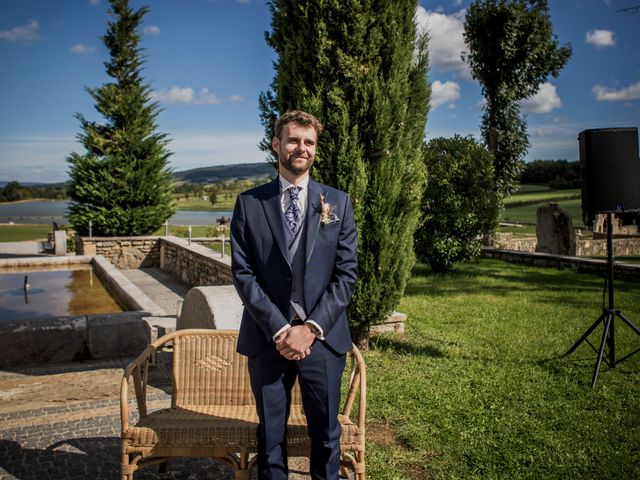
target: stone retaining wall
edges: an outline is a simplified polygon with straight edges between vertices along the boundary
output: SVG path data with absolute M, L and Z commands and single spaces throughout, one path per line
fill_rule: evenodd
M 532 252 L 521 252 L 490 247 L 482 247 L 480 255 L 484 258 L 490 258 L 508 262 L 544 267 L 569 268 L 574 268 L 581 272 L 602 275 L 606 275 L 607 262 L 603 260 L 549 254 Z M 614 268 L 614 277 L 623 279 L 640 281 L 640 265 L 624 264 L 615 263 Z
M 152 267 L 158 267 L 173 274 L 179 278 L 186 284 L 192 286 L 227 285 L 232 284 L 230 257 L 224 257 L 208 248 L 194 243 L 189 244 L 188 240 L 173 236 L 159 237 L 76 237 L 77 251 L 79 255 L 99 255 L 105 258 L 118 269 L 132 269 Z
M 513 238 L 512 233 L 497 233 L 491 239 L 488 246 L 494 248 L 505 250 L 524 252 L 535 252 L 537 243 L 537 239 L 533 237 L 529 238 Z M 576 239 L 576 255 L 579 257 L 605 257 L 607 253 L 606 239 Z M 619 257 L 628 256 L 640 256 L 640 238 L 613 238 L 613 246 L 615 255 Z
M 231 272 L 231 260 L 228 256 L 221 258 L 219 254 L 204 246 L 193 243 L 190 246 L 187 240 L 175 237 L 169 236 L 161 238 L 160 247 L 160 261 L 159 265 L 161 269 L 170 272 L 179 278 L 185 283 L 191 286 L 231 285 L 233 283 Z
M 113 265 L 120 270 L 142 268 L 158 266 L 160 254 L 160 237 L 151 236 L 131 237 L 84 237 L 76 236 L 76 252 L 80 255 L 99 255 L 104 257 Z

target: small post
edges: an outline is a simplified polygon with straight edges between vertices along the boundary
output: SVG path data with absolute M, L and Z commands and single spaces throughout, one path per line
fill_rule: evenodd
M 224 258 L 225 254 L 225 237 L 223 236 L 221 236 L 221 258 Z
M 190 224 L 188 227 L 188 245 L 191 245 L 192 233 L 192 227 Z
M 92 238 L 92 220 L 89 220 L 89 238 Z
M 164 236 L 168 236 L 168 228 L 169 224 L 168 220 L 166 222 L 165 220 L 164 226 L 165 228 L 164 232 Z

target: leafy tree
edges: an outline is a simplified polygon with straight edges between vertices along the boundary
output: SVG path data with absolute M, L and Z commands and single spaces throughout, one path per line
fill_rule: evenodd
M 76 115 L 81 124 L 82 132 L 77 136 L 87 152 L 83 155 L 72 153 L 67 160 L 70 164 L 70 183 L 68 191 L 72 203 L 69 209 L 69 219 L 78 233 L 87 234 L 90 220 L 95 235 L 148 235 L 161 226 L 174 212 L 171 174 L 168 167 L 167 135 L 156 132 L 156 118 L 160 108 L 150 98 L 150 88 L 141 75 L 143 60 L 139 27 L 148 8 L 144 7 L 134 11 L 128 7 L 128 0 L 110 0 L 110 15 L 116 19 L 109 23 L 107 33 L 101 38 L 110 52 L 110 60 L 105 63 L 106 73 L 114 80 L 97 88 L 86 88 L 95 102 L 95 108 L 107 121 L 103 124 L 87 120 L 80 114 Z
M 274 120 L 278 115 L 292 109 L 309 111 L 325 124 L 312 174 L 318 180 L 349 192 L 353 202 L 359 237 L 359 278 L 349 312 L 352 331 L 357 342 L 366 343 L 370 324 L 379 322 L 392 312 L 402 296 L 415 259 L 413 252 L 413 236 L 418 220 L 425 175 L 420 153 L 423 140 L 430 93 L 427 78 L 428 61 L 426 36 L 417 35 L 414 20 L 416 0 L 348 0 L 273 0 L 270 5 L 272 16 L 271 30 L 266 36 L 268 44 L 276 51 L 275 74 L 271 88 L 260 96 L 261 118 L 267 132 L 261 146 L 269 153 Z
M 22 199 L 24 195 L 23 193 L 23 189 L 21 185 L 18 181 L 10 181 L 2 189 L 2 194 L 3 200 L 8 201 L 14 201 Z
M 483 236 L 492 232 L 497 225 L 499 209 L 494 177 L 493 158 L 486 148 L 471 137 L 456 136 L 452 138 L 437 138 L 430 141 L 424 148 L 424 159 L 429 175 L 429 179 L 422 202 L 422 223 L 415 235 L 415 248 L 419 260 L 430 265 L 434 272 L 442 272 L 450 270 L 456 262 L 478 258 Z
M 521 183 L 530 184 L 548 185 L 553 188 L 580 188 L 580 163 L 577 161 L 570 162 L 567 160 L 535 160 L 525 164 L 522 174 L 520 179 Z
M 469 65 L 474 78 L 480 82 L 486 102 L 481 127 L 483 138 L 494 158 L 497 187 L 503 197 L 513 193 L 522 168 L 522 159 L 529 147 L 525 118 L 521 115 L 518 102 L 536 94 L 540 85 L 551 75 L 556 78 L 571 56 L 570 45 L 559 46 L 549 14 L 547 0 L 474 0 L 466 13 L 464 39 L 469 50 L 463 57 Z

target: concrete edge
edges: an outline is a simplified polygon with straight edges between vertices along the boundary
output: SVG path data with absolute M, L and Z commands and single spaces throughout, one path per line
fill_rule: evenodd
M 24 267 L 29 266 L 60 266 L 76 264 L 89 264 L 92 260 L 92 256 L 40 256 L 36 257 L 24 257 L 6 258 L 0 259 L 0 268 Z
M 152 316 L 162 316 L 167 314 L 160 307 L 104 258 L 98 254 L 97 256 L 92 257 L 92 265 L 101 279 L 109 290 L 125 308 L 135 311 L 143 311 Z

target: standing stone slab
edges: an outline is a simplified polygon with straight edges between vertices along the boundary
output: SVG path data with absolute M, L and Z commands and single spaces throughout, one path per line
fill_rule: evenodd
M 558 204 L 551 203 L 537 208 L 537 214 L 536 232 L 537 240 L 536 252 L 560 255 L 576 256 L 576 239 L 571 217 L 567 211 L 559 207 Z

